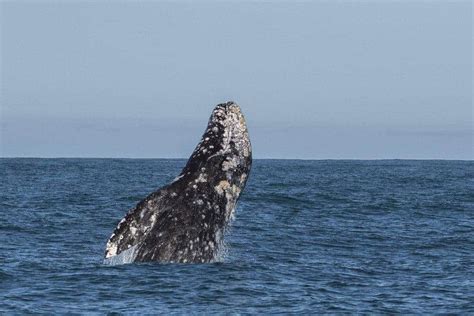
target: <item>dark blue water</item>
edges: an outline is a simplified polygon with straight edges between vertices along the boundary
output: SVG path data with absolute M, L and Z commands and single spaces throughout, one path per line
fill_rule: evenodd
M 154 313 L 165 312 L 188 313 L 297 313 L 302 312 L 451 313 L 474 313 L 474 162 L 448 161 L 311 161 L 257 160 L 236 212 L 236 219 L 227 238 L 228 252 L 224 262 L 211 264 L 133 264 L 118 266 L 102 266 L 102 257 L 107 238 L 128 209 L 150 192 L 172 180 L 184 164 L 184 160 L 46 159 L 1 159 L 0 274 L 0 312 L 40 312 L 44 313 L 89 312 Z

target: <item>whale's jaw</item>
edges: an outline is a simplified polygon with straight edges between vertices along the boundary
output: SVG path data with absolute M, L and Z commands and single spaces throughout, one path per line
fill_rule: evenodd
M 214 262 L 222 249 L 223 235 L 233 216 L 237 201 L 246 184 L 252 164 L 252 151 L 245 120 L 239 106 L 232 101 L 215 106 L 203 136 L 179 176 L 171 183 L 152 193 L 138 204 L 122 219 L 107 243 L 105 257 L 108 261 L 128 250 L 132 255 L 122 256 L 127 258 L 127 262 L 140 261 L 181 262 Z

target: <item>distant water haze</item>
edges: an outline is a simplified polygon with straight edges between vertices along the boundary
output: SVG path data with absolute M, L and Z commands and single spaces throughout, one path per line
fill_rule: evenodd
M 1 153 L 2 157 L 182 157 L 187 158 L 200 138 L 212 109 L 217 103 L 233 100 L 240 104 L 246 117 L 256 158 L 356 159 L 397 158 L 424 159 L 473 159 L 472 60 L 472 3 L 468 1 L 374 2 L 244 2 L 133 2 L 110 3 L 104 2 L 40 3 L 1 2 Z

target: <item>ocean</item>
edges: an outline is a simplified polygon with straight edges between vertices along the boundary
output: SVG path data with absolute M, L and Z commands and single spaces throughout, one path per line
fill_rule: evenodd
M 474 314 L 474 161 L 398 160 L 255 160 L 249 181 L 239 201 L 231 227 L 226 236 L 226 253 L 221 262 L 209 264 L 168 264 L 148 263 L 111 266 L 102 264 L 106 241 L 124 214 L 140 200 L 178 175 L 187 160 L 149 159 L 5 159 L 0 159 L 0 314 L 50 313 L 188 314 L 309 313 L 377 313 L 426 314 L 441 313 Z

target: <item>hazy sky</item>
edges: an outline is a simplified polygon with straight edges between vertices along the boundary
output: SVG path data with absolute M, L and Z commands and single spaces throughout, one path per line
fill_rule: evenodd
M 4 1 L 1 5 L 1 156 L 72 157 L 188 157 L 199 140 L 214 104 L 230 100 L 238 102 L 245 113 L 256 158 L 422 158 L 473 159 L 472 58 L 472 2 L 393 1 L 382 3 L 378 1 L 254 2 L 233 1 L 227 2 L 129 2 L 83 1 L 64 3 L 57 1 L 39 3 Z

